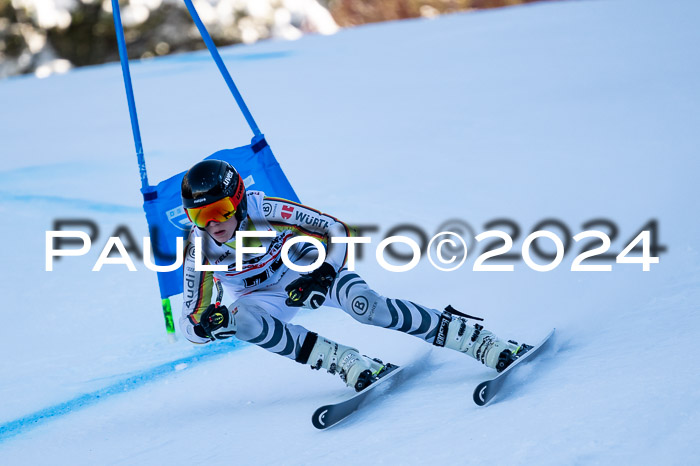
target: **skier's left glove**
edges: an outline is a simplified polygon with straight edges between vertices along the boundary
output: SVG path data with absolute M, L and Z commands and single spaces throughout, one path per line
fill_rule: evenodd
M 200 323 L 194 326 L 194 333 L 201 338 L 207 338 L 211 340 L 231 338 L 236 332 L 236 326 L 235 319 L 226 306 L 222 305 L 217 306 L 214 304 L 210 304 L 200 317 Z
M 327 294 L 333 284 L 337 274 L 333 266 L 325 261 L 322 265 L 311 273 L 302 275 L 290 283 L 285 289 L 288 295 L 285 304 L 291 307 L 307 307 L 313 309 L 320 307 L 325 300 Z

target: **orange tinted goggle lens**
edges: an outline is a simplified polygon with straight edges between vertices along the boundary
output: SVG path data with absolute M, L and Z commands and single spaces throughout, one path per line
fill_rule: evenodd
M 229 196 L 208 205 L 200 207 L 185 209 L 188 217 L 197 227 L 204 229 L 210 221 L 214 221 L 220 223 L 224 222 L 231 218 L 236 213 L 236 206 L 234 206 L 231 198 Z

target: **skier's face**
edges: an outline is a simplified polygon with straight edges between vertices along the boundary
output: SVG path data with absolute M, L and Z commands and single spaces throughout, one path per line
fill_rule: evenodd
M 220 222 L 210 221 L 205 229 L 213 239 L 220 243 L 228 242 L 234 235 L 238 225 L 237 219 L 233 216 L 224 222 Z

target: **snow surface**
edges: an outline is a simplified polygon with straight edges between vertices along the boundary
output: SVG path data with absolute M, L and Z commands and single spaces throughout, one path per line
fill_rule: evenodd
M 693 464 L 700 458 L 700 371 L 696 361 L 700 294 L 698 186 L 699 3 L 693 0 L 663 1 L 616 0 L 551 3 L 347 29 L 334 36 L 223 49 L 224 59 L 302 201 L 353 223 L 380 224 L 374 244 L 394 225 L 413 221 L 431 233 L 447 219 L 459 218 L 481 233 L 490 219 L 511 218 L 527 232 L 539 220 L 558 217 L 576 234 L 589 219 L 612 219 L 621 230 L 610 251 L 619 252 L 648 219 L 658 218 L 660 242 L 669 248 L 647 273 L 639 265 L 615 264 L 612 272 L 570 272 L 576 246 L 554 272 L 538 273 L 515 260 L 515 272 L 473 272 L 476 247 L 462 270 L 440 273 L 424 259 L 414 270 L 398 275 L 382 270 L 368 254 L 357 269 L 380 292 L 438 308 L 448 305 L 487 318 L 486 325 L 504 337 L 534 341 L 556 326 L 555 353 L 517 371 L 517 381 L 527 382 L 516 392 L 483 409 L 471 402 L 472 388 L 492 372 L 465 356 L 431 347 L 410 336 L 359 324 L 340 311 L 326 308 L 301 314 L 295 322 L 391 362 L 412 364 L 413 375 L 387 397 L 328 432 L 313 429 L 309 416 L 318 405 L 347 395 L 339 380 L 254 347 L 169 343 L 165 336 L 155 275 L 137 261 L 138 273 L 113 265 L 96 274 L 90 271 L 108 235 L 123 224 L 138 238 L 147 234 L 119 64 L 81 69 L 43 80 L 25 77 L 0 82 L 2 163 L 0 175 L 3 319 L 0 329 L 0 464 L 488 464 Z M 160 181 L 218 149 L 247 143 L 251 135 L 205 51 L 133 63 L 132 71 L 151 182 Z M 44 271 L 44 238 L 55 219 L 93 219 L 101 231 L 89 256 L 57 260 L 53 273 Z

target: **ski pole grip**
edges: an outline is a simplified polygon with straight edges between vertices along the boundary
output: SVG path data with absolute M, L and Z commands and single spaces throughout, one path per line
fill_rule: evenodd
M 221 284 L 219 279 L 215 278 L 213 278 L 217 290 L 216 305 L 217 309 L 220 305 L 223 297 L 223 288 Z

